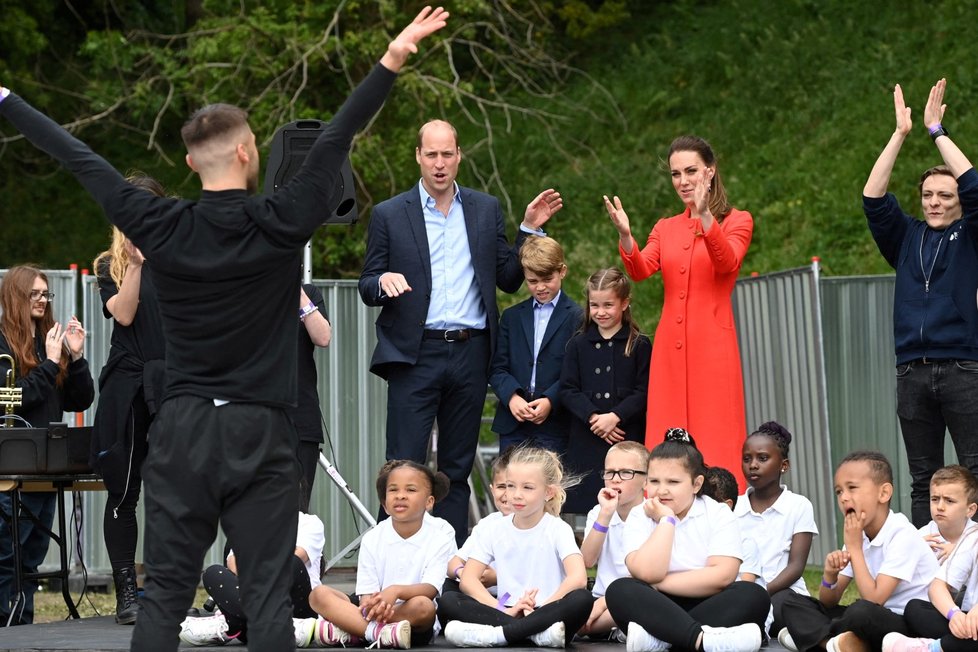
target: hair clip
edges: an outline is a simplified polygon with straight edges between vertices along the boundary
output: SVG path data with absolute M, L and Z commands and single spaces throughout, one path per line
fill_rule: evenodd
M 690 434 L 684 428 L 678 427 L 668 428 L 665 434 L 664 441 L 674 441 L 686 443 L 692 443 Z

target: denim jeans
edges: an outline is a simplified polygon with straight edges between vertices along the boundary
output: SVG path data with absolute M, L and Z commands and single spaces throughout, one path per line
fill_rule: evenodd
M 933 473 L 944 465 L 944 443 L 945 429 L 950 433 L 959 463 L 978 475 L 978 361 L 956 360 L 943 360 L 925 364 L 919 360 L 897 366 L 897 410 L 912 478 L 911 493 L 911 509 L 912 521 L 917 528 L 930 522 L 929 499 L 929 485 Z
M 19 532 L 22 550 L 21 566 L 24 571 L 30 573 L 36 572 L 46 556 L 50 540 L 49 535 L 22 514 L 19 524 Z M 14 570 L 13 566 L 12 533 L 6 520 L 0 519 L 0 611 L 4 618 L 9 614 L 12 602 L 17 596 L 12 594 Z M 57 504 L 55 492 L 27 492 L 20 495 L 21 504 L 33 513 L 48 529 L 52 527 Z M 22 604 L 21 621 L 28 623 L 33 622 L 34 606 L 34 594 L 38 586 L 37 580 L 26 580 L 23 585 L 24 600 Z M 0 511 L 7 515 L 11 513 L 12 505 L 11 496 L 7 493 L 0 493 Z

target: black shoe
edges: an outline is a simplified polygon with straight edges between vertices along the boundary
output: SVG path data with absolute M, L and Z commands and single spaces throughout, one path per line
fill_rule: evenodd
M 137 618 L 139 608 L 137 598 L 136 572 L 133 565 L 113 572 L 116 595 L 116 614 L 115 619 L 118 624 L 134 624 Z

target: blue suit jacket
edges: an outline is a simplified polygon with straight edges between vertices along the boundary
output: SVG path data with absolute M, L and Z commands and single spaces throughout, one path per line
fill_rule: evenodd
M 431 294 L 431 272 L 430 255 L 419 189 L 416 185 L 412 189 L 379 204 L 373 208 L 370 220 L 366 255 L 359 283 L 359 291 L 364 304 L 383 308 L 376 322 L 377 344 L 371 362 L 371 372 L 387 379 L 391 364 L 415 364 L 419 354 Z M 528 235 L 521 230 L 513 247 L 507 242 L 499 201 L 493 196 L 460 186 L 459 188 L 476 282 L 485 308 L 492 347 L 495 343 L 499 315 L 495 292 L 497 287 L 508 293 L 516 292 L 523 280 L 523 273 L 518 257 L 518 249 Z M 395 299 L 380 295 L 379 277 L 389 271 L 403 274 L 413 290 Z
M 547 326 L 537 358 L 535 397 L 548 397 L 552 405 L 552 413 L 541 425 L 520 423 L 512 415 L 507 404 L 515 393 L 528 391 L 533 366 L 534 312 L 532 297 L 504 311 L 501 320 L 496 350 L 492 361 L 489 381 L 499 400 L 492 428 L 495 433 L 508 434 L 520 427 L 527 428 L 527 435 L 533 432 L 563 437 L 567 435 L 567 414 L 561 408 L 559 397 L 561 372 L 567 343 L 580 325 L 583 314 L 581 307 L 570 298 L 566 291 L 562 291 Z

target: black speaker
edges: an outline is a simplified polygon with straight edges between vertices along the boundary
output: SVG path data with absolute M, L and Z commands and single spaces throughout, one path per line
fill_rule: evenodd
M 299 120 L 287 124 L 279 128 L 273 137 L 268 163 L 266 167 L 264 189 L 265 194 L 272 194 L 285 184 L 300 168 L 315 141 L 326 127 L 327 123 L 317 120 Z M 349 156 L 344 161 L 329 201 L 322 208 L 322 224 L 354 224 L 358 218 L 353 176 Z

